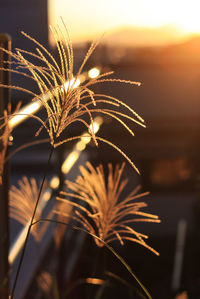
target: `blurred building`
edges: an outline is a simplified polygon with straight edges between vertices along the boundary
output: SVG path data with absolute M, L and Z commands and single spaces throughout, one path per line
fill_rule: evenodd
M 34 43 L 20 33 L 23 31 L 35 39 L 48 48 L 48 0 L 32 0 L 28 1 L 22 0 L 0 0 L 0 33 L 5 33 L 9 34 L 12 40 L 12 51 L 16 48 L 25 49 L 28 51 L 34 51 L 36 47 Z M 27 88 L 31 89 L 33 84 L 30 80 L 27 80 L 21 76 L 12 73 L 11 80 L 12 78 L 12 84 L 21 86 L 22 78 L 23 80 L 23 85 Z M 21 100 L 21 96 L 25 101 L 26 95 L 12 90 L 13 100 Z
M 134 162 L 141 171 L 141 175 L 135 175 L 133 170 L 129 166 L 126 173 L 132 187 L 141 184 L 143 191 L 150 191 L 150 195 L 145 200 L 149 206 L 147 210 L 160 216 L 162 223 L 158 225 L 146 225 L 141 223 L 137 226 L 139 230 L 150 235 L 151 244 L 159 250 L 161 256 L 157 259 L 150 257 L 146 258 L 138 253 L 137 258 L 133 259 L 133 265 L 140 275 L 146 278 L 147 283 L 152 276 L 152 298 L 172 298 L 170 292 L 175 262 L 174 258 L 176 250 L 176 239 L 178 235 L 178 227 L 182 220 L 186 225 L 185 243 L 183 247 L 184 257 L 181 272 L 181 284 L 183 288 L 187 286 L 191 294 L 200 290 L 199 283 L 194 281 L 199 279 L 197 265 L 200 249 L 200 236 L 199 232 L 200 218 L 200 161 L 199 157 L 200 143 L 200 36 L 181 44 L 150 48 L 115 48 L 107 49 L 107 62 L 105 66 L 114 71 L 114 77 L 141 82 L 142 86 L 126 86 L 118 84 L 105 84 L 101 86 L 101 93 L 109 94 L 122 100 L 134 109 L 138 114 L 144 118 L 147 125 L 146 129 L 129 123 L 135 133 L 135 137 L 130 136 L 123 128 L 114 121 L 107 123 L 103 132 L 103 137 L 108 139 L 121 148 Z M 118 163 L 124 160 L 115 150 L 100 146 L 98 157 L 99 161 Z M 141 269 L 141 263 L 146 265 L 144 273 Z M 157 284 L 153 285 L 153 280 L 159 281 L 160 288 Z M 106 54 L 102 53 L 102 59 L 105 63 Z M 146 272 L 147 267 L 152 270 Z M 131 250 L 128 255 L 132 255 Z
M 8 0 L 0 0 L 0 10 L 1 14 L 0 19 L 0 33 L 7 33 L 11 36 L 14 49 L 15 47 L 30 49 L 30 42 L 20 34 L 20 31 L 23 31 L 34 37 L 43 44 L 47 46 L 48 44 L 48 0 L 31 0 L 27 1 L 23 0 L 14 0 L 16 1 Z

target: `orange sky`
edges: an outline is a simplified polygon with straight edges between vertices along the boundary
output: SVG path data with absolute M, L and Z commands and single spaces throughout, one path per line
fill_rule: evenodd
M 166 0 L 168 1 L 162 0 L 49 0 L 49 10 L 50 12 L 49 23 L 53 25 L 58 22 L 60 16 L 63 17 L 69 29 L 69 31 L 73 41 L 77 41 L 89 39 L 93 39 L 96 35 L 100 35 L 105 32 L 107 33 L 111 32 L 114 28 L 122 26 L 153 27 L 159 27 L 165 25 L 172 25 L 179 28 L 184 34 L 195 33 L 200 33 L 200 19 L 199 15 L 200 9 L 200 0 Z

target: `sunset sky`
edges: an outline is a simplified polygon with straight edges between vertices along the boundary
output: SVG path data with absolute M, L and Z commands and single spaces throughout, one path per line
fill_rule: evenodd
M 177 27 L 183 34 L 196 33 L 200 33 L 200 19 L 199 15 L 200 11 L 200 0 L 166 0 L 168 1 L 160 0 L 72 0 L 50 0 L 50 14 L 49 23 L 54 24 L 58 22 L 60 16 L 63 17 L 69 29 L 71 37 L 74 41 L 90 39 L 105 32 L 106 34 L 110 32 L 115 28 L 131 26 L 155 28 L 166 25 L 171 25 Z

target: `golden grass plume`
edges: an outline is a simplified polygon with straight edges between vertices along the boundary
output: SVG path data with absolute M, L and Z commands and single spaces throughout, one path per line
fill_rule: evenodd
M 24 226 L 28 225 L 30 223 L 39 191 L 39 188 L 34 177 L 29 179 L 24 175 L 21 180 L 18 181 L 18 187 L 14 186 L 14 185 L 10 187 L 9 194 L 9 213 L 10 217 L 16 220 Z M 36 241 L 40 241 L 44 234 L 48 226 L 49 222 L 43 222 L 32 226 L 31 232 L 34 237 Z M 34 220 L 35 222 L 41 218 L 43 209 L 39 206 L 36 212 Z M 52 210 L 47 217 L 51 219 L 53 215 Z
M 50 27 L 53 33 L 56 43 L 60 61 L 58 63 L 53 55 L 40 43 L 34 38 L 24 32 L 21 33 L 32 42 L 36 47 L 34 52 L 16 48 L 14 53 L 4 49 L 0 49 L 11 55 L 13 61 L 11 63 L 12 69 L 9 71 L 28 78 L 36 83 L 38 88 L 38 93 L 26 89 L 22 86 L 6 86 L 0 82 L 1 87 L 14 89 L 20 91 L 30 94 L 33 99 L 39 99 L 46 111 L 46 117 L 42 119 L 29 113 L 29 117 L 33 117 L 39 121 L 40 126 L 36 134 L 38 136 L 42 129 L 46 129 L 49 136 L 50 143 L 55 147 L 72 140 L 71 138 L 63 137 L 62 133 L 71 125 L 75 123 L 82 123 L 88 130 L 95 144 L 98 145 L 98 141 L 105 142 L 107 141 L 96 137 L 93 125 L 93 114 L 100 113 L 110 117 L 119 122 L 133 137 L 134 133 L 127 123 L 127 120 L 134 122 L 145 127 L 144 120 L 130 107 L 125 103 L 114 97 L 104 94 L 95 94 L 91 88 L 96 84 L 107 82 L 117 82 L 124 84 L 140 85 L 140 82 L 110 78 L 113 73 L 112 71 L 101 74 L 95 78 L 87 78 L 81 82 L 80 77 L 83 73 L 83 69 L 99 42 L 99 40 L 92 43 L 87 52 L 76 74 L 74 76 L 74 57 L 72 44 L 65 24 L 62 19 L 62 24 L 55 27 Z M 121 108 L 125 108 L 126 112 L 119 111 Z M 106 142 L 111 146 L 113 146 L 112 142 Z M 116 145 L 114 148 L 120 151 Z M 138 171 L 132 162 L 132 166 Z M 78 138 L 81 136 L 76 136 L 73 138 Z M 37 65 L 35 61 L 38 61 Z
M 73 206 L 76 209 L 73 215 L 67 213 L 62 209 L 54 210 L 57 215 L 61 214 L 67 218 L 71 218 L 75 220 L 81 225 L 90 233 L 96 236 L 107 243 L 117 240 L 123 245 L 125 240 L 136 242 L 142 245 L 158 255 L 158 252 L 149 246 L 145 241 L 148 237 L 145 235 L 136 231 L 132 225 L 135 222 L 152 222 L 159 223 L 160 221 L 158 216 L 141 211 L 141 209 L 148 205 L 144 202 L 135 201 L 148 194 L 148 192 L 144 193 L 138 193 L 139 187 L 135 188 L 131 193 L 124 198 L 121 198 L 122 193 L 127 185 L 128 179 L 120 180 L 125 166 L 125 162 L 120 166 L 116 164 L 115 168 L 110 164 L 108 164 L 108 177 L 106 181 L 103 167 L 101 164 L 95 168 L 92 166 L 90 162 L 86 162 L 86 167 L 81 166 L 80 169 L 81 174 L 77 177 L 76 182 L 66 181 L 66 186 L 72 191 L 61 191 L 59 196 L 56 199 L 64 204 Z M 105 246 L 99 239 L 95 238 L 94 239 L 98 247 Z

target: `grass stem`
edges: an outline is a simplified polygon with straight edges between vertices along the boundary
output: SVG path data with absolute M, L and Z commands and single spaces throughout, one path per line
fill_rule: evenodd
M 16 274 L 12 290 L 11 294 L 10 299 L 13 299 L 18 279 L 22 265 L 24 258 L 25 253 L 28 241 L 28 240 L 33 222 L 34 222 L 34 219 L 38 205 L 42 191 L 44 184 L 49 168 L 51 158 L 53 153 L 54 148 L 52 145 L 51 148 L 47 163 L 46 169 L 44 173 L 44 174 L 40 188 L 35 206 L 32 216 L 30 224 L 28 228 L 26 237 L 22 251 Z

